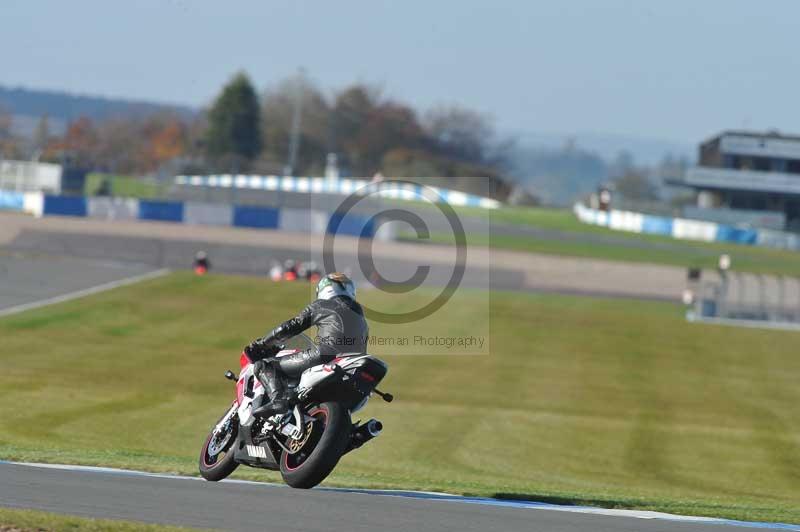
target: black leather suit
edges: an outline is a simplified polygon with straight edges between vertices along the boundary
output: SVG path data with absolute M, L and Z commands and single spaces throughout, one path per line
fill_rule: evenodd
M 264 348 L 247 354 L 254 360 L 275 352 L 270 348 L 316 325 L 318 330 L 315 342 L 318 348 L 304 351 L 291 355 L 283 356 L 272 360 L 271 366 L 275 366 L 286 375 L 297 376 L 310 367 L 329 362 L 342 353 L 362 353 L 366 352 L 369 331 L 362 307 L 355 301 L 345 296 L 338 296 L 328 300 L 316 300 L 303 309 L 298 315 L 284 322 L 267 335 L 254 343 Z

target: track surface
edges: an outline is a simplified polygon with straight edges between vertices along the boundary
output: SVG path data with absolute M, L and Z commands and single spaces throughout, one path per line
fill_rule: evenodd
M 27 253 L 12 253 L 0 249 L 0 311 L 19 305 L 87 289 L 95 286 L 136 276 L 154 270 L 152 266 L 134 262 L 124 262 Z
M 533 509 L 498 507 L 487 505 L 321 489 L 302 491 L 274 485 L 236 482 L 210 483 L 193 479 L 140 476 L 122 473 L 73 471 L 12 464 L 0 464 L 0 506 L 42 510 L 73 515 L 240 531 L 265 531 L 346 532 L 363 530 L 400 531 L 525 531 L 568 532 L 585 531 L 600 532 L 623 531 L 659 532 L 675 531 L 719 532 L 743 530 L 739 527 L 715 524 L 689 523 Z
M 188 268 L 195 252 L 201 249 L 208 251 L 214 271 L 265 275 L 271 261 L 289 258 L 305 260 L 313 258 L 322 263 L 323 240 L 321 236 L 277 231 L 150 222 L 108 222 L 103 220 L 62 217 L 35 219 L 25 216 L 0 213 L 0 245 L 12 250 L 45 253 L 53 255 L 143 263 L 154 268 Z M 639 298 L 678 301 L 685 284 L 686 270 L 672 266 L 626 263 L 470 247 L 467 254 L 465 278 L 461 286 L 470 288 L 562 293 L 591 296 Z M 374 257 L 376 270 L 387 279 L 397 281 L 408 279 L 418 266 L 429 265 L 431 270 L 425 284 L 440 286 L 446 283 L 453 269 L 455 251 L 452 247 L 417 243 L 372 241 L 362 250 L 359 240 L 349 237 L 337 237 L 334 252 L 336 269 L 350 269 L 358 281 L 362 269 L 358 258 L 367 255 Z

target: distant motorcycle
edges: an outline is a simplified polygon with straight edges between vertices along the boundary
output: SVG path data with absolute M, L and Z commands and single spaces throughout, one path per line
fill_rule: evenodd
M 205 480 L 218 481 L 228 477 L 241 463 L 253 467 L 280 471 L 285 483 L 296 488 L 312 488 L 324 480 L 333 470 L 343 455 L 359 447 L 382 433 L 382 422 L 372 419 L 364 423 L 352 424 L 351 415 L 364 407 L 373 392 L 388 402 L 393 401 L 391 394 L 380 392 L 376 388 L 388 371 L 388 365 L 369 354 L 342 355 L 331 362 L 306 369 L 298 379 L 287 379 L 287 387 L 296 395 L 297 403 L 292 410 L 266 418 L 252 416 L 252 411 L 267 400 L 263 387 L 254 374 L 252 361 L 243 352 L 240 358 L 241 371 L 238 377 L 228 370 L 225 377 L 236 382 L 236 397 L 229 409 L 215 425 L 206 439 L 200 455 L 199 470 Z M 315 346 L 306 335 L 300 334 L 286 343 L 295 343 L 295 348 L 284 347 L 276 356 L 280 357 Z

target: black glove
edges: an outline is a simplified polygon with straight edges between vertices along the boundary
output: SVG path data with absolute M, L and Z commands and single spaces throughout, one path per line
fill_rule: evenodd
M 253 361 L 270 357 L 277 353 L 281 349 L 266 337 L 262 337 L 251 342 L 244 350 L 248 357 Z

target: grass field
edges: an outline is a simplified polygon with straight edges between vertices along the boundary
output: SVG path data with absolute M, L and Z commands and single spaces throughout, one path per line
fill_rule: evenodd
M 389 348 L 376 348 L 392 366 L 383 387 L 397 396 L 391 406 L 374 399 L 364 414 L 385 421 L 385 435 L 344 459 L 328 484 L 419 489 L 749 519 L 800 523 L 800 362 L 797 333 L 727 328 L 685 323 L 680 306 L 655 302 L 592 299 L 546 295 L 492 293 L 490 300 L 490 356 L 392 356 Z M 275 284 L 250 278 L 176 275 L 0 320 L 0 457 L 6 459 L 93 464 L 195 474 L 197 454 L 207 430 L 233 397 L 233 386 L 221 376 L 225 369 L 236 369 L 240 346 L 308 302 L 308 286 Z M 468 311 L 486 304 L 486 294 L 466 292 L 454 313 L 435 314 L 417 327 L 421 333 L 461 334 L 486 330 Z M 367 303 L 408 304 L 401 296 L 364 292 Z M 275 474 L 241 468 L 238 476 L 276 481 Z M 373 335 L 396 334 L 388 325 L 372 324 Z
M 732 269 L 736 271 L 773 275 L 800 276 L 800 252 L 733 244 L 680 241 L 671 239 L 668 247 L 653 245 L 624 245 L 613 243 L 557 238 L 552 239 L 512 235 L 468 233 L 467 244 L 474 246 L 487 246 L 493 248 L 546 254 L 609 260 L 615 261 L 672 265 L 686 268 L 693 267 L 716 269 L 720 254 L 728 254 L 732 259 Z M 453 234 L 432 233 L 429 240 L 434 243 L 454 245 Z M 417 236 L 408 234 L 401 237 L 410 241 L 417 241 Z
M 110 195 L 120 197 L 148 199 L 164 197 L 167 190 L 167 185 L 158 183 L 141 177 L 124 176 L 98 173 L 91 173 L 87 175 L 84 185 L 84 194 L 88 196 L 96 195 L 104 180 L 109 180 L 111 184 Z
M 103 532 L 111 530 L 118 532 L 189 532 L 196 529 L 148 524 L 137 522 L 95 519 L 90 519 L 38 511 L 22 510 L 15 510 L 0 508 L 0 531 L 19 532 Z
M 532 207 L 519 207 L 505 206 L 499 209 L 486 209 L 475 207 L 457 207 L 456 209 L 459 215 L 464 215 L 488 218 L 494 223 L 534 226 L 539 228 L 566 231 L 604 233 L 610 231 L 606 228 L 585 224 L 579 221 L 570 209 L 564 208 Z
M 536 235 L 509 235 L 497 230 L 482 233 L 478 232 L 468 233 L 467 238 L 470 245 L 528 252 L 629 262 L 662 264 L 686 267 L 716 268 L 720 254 L 727 254 L 732 257 L 732 270 L 762 274 L 800 276 L 800 252 L 737 244 L 680 240 L 660 235 L 640 234 L 614 230 L 579 222 L 570 209 L 509 207 L 493 210 L 470 207 L 454 207 L 458 215 L 486 218 L 490 227 L 504 224 L 556 231 L 552 237 L 543 237 Z M 429 241 L 440 244 L 454 244 L 454 236 L 448 233 L 432 233 Z M 418 236 L 410 232 L 400 234 L 401 239 L 416 241 Z M 434 209 L 433 205 L 416 202 L 419 207 Z

